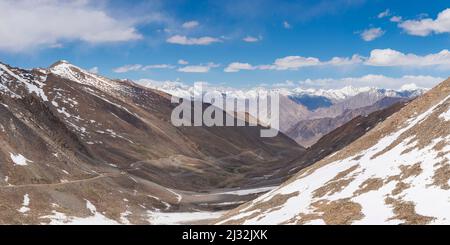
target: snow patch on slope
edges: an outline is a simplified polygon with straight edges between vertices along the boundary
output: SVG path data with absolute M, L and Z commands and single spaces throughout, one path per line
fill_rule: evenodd
M 22 166 L 27 166 L 28 164 L 28 162 L 34 162 L 30 160 L 29 160 L 23 156 L 24 155 L 18 154 L 10 153 L 10 157 L 12 161 L 13 161 L 15 165 Z
M 22 206 L 18 211 L 22 213 L 26 213 L 30 211 L 29 205 L 30 203 L 30 199 L 28 194 L 25 194 L 23 198 L 23 202 Z
M 153 225 L 175 225 L 190 224 L 194 224 L 195 222 L 215 219 L 219 217 L 225 213 L 223 212 L 178 212 L 168 213 L 148 211 L 147 214 L 149 216 L 148 221 Z
M 51 219 L 49 225 L 120 225 L 117 221 L 110 219 L 106 217 L 101 213 L 97 212 L 96 208 L 90 201 L 86 200 L 86 208 L 91 212 L 91 216 L 85 217 L 84 218 L 80 217 L 70 217 L 65 214 L 60 212 L 54 211 L 52 215 L 44 216 L 40 218 L 44 219 Z
M 29 93 L 34 93 L 40 97 L 43 101 L 48 101 L 48 99 L 46 95 L 43 90 L 44 84 L 37 80 L 32 81 L 28 81 L 20 76 L 16 74 L 7 67 L 7 66 L 0 63 L 0 69 L 7 73 L 7 74 L 23 84 L 27 89 Z M 0 89 L 5 90 L 5 88 L 7 89 L 3 84 L 1 88 L 0 86 Z M 9 88 L 8 91 L 10 91 Z
M 450 121 L 450 108 L 449 110 L 439 116 L 439 118 L 440 118 L 446 121 Z

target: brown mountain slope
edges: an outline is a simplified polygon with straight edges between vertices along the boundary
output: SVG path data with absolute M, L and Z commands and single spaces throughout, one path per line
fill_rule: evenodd
M 352 109 L 343 110 L 340 114 L 335 117 L 325 117 L 313 119 L 302 120 L 293 125 L 290 129 L 286 131 L 286 134 L 295 140 L 296 142 L 305 147 L 309 147 L 317 142 L 321 138 L 335 129 L 343 125 L 351 120 L 356 117 L 361 116 L 365 116 L 375 111 L 381 110 L 390 106 L 397 103 L 409 100 L 404 98 L 390 97 L 385 97 L 376 102 L 372 105 L 369 106 Z
M 304 120 L 311 117 L 310 116 L 311 112 L 304 106 L 295 102 L 295 101 L 291 100 L 288 96 L 280 95 L 280 99 L 279 103 L 280 107 L 279 112 L 280 110 L 280 130 L 285 133 L 291 128 L 299 121 Z
M 387 108 L 373 112 L 366 116 L 358 116 L 324 136 L 316 143 L 299 156 L 278 173 L 272 176 L 273 179 L 278 179 L 275 177 L 280 177 L 283 181 L 295 174 L 299 171 L 334 153 L 339 151 L 364 135 L 379 124 L 408 104 L 410 102 L 399 102 Z
M 189 196 L 196 194 L 188 191 L 210 191 L 220 188 L 228 188 L 240 186 L 262 186 L 266 183 L 255 177 L 271 174 L 305 150 L 283 134 L 273 138 L 259 138 L 260 127 L 175 127 L 169 122 L 173 106 L 168 95 L 125 81 L 111 80 L 85 71 L 66 62 L 58 62 L 49 69 L 23 70 L 0 64 L 0 203 L 4 208 L 0 209 L 0 223 L 39 223 L 73 221 L 79 218 L 88 219 L 97 218 L 106 222 L 139 223 L 152 222 L 147 213 L 159 210 L 182 210 L 205 209 L 196 202 L 189 201 Z M 232 196 L 237 202 L 249 197 Z M 222 202 L 220 198 L 216 196 L 208 202 Z
M 450 140 L 450 78 L 424 95 L 416 99 L 347 147 L 301 171 L 294 177 L 278 188 L 232 211 L 220 219 L 219 223 L 258 224 L 448 224 L 450 220 L 449 214 L 450 202 L 449 182 Z

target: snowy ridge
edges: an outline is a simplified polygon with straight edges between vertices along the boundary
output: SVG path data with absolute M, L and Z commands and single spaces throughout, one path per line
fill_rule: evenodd
M 144 79 L 137 82 L 150 88 L 159 90 L 181 98 L 190 98 L 192 95 L 197 96 L 201 94 L 201 92 L 217 92 L 235 98 L 253 98 L 257 96 L 259 92 L 277 91 L 282 95 L 295 97 L 304 95 L 325 97 L 336 102 L 344 100 L 362 93 L 370 93 L 378 95 L 381 97 L 385 96 L 394 97 L 415 97 L 424 93 L 426 89 L 414 87 L 406 87 L 399 90 L 377 88 L 373 87 L 357 87 L 349 86 L 339 89 L 317 89 L 311 88 L 307 89 L 299 87 L 291 88 L 272 88 L 260 87 L 249 89 L 238 89 L 234 88 L 213 86 L 203 83 L 202 86 L 189 86 L 180 82 L 176 82 L 168 81 L 160 82 L 152 80 Z
M 8 86 L 12 86 L 12 79 L 20 83 L 27 89 L 28 93 L 34 93 L 38 96 L 44 101 L 48 101 L 47 97 L 43 90 L 44 85 L 43 81 L 45 81 L 46 77 L 37 77 L 27 72 L 27 77 L 22 77 L 22 74 L 19 75 L 13 72 L 13 70 L 9 68 L 5 65 L 0 63 L 0 92 L 7 93 L 16 98 L 20 98 L 21 96 L 11 90 Z
M 382 92 L 380 90 L 376 88 L 366 87 L 358 88 L 350 86 L 349 86 L 339 89 L 327 89 L 329 90 L 321 89 L 310 89 L 296 88 L 292 89 L 291 96 L 307 95 L 316 96 L 322 96 L 330 99 L 339 100 L 343 100 L 349 97 L 354 96 L 358 94 L 366 92 L 378 93 Z
M 86 71 L 63 60 L 56 63 L 50 67 L 49 71 L 54 74 L 63 78 L 82 84 L 94 87 L 102 91 L 118 95 L 121 92 L 125 92 L 126 88 L 119 83 L 100 76 Z

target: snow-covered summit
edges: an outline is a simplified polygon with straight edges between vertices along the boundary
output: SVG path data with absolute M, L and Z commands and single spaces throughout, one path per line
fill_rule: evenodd
M 120 92 L 125 92 L 121 90 L 122 84 L 120 81 L 112 80 L 90 72 L 74 65 L 65 60 L 60 60 L 49 67 L 48 71 L 53 74 L 65 79 L 79 83 L 85 85 L 91 86 L 101 90 L 105 92 L 113 93 Z

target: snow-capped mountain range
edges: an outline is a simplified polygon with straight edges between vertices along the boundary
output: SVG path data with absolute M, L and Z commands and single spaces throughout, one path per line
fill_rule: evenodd
M 272 91 L 279 92 L 280 98 L 279 128 L 281 132 L 285 133 L 302 146 L 307 147 L 311 146 L 315 143 L 323 136 L 354 118 L 360 115 L 367 115 L 375 111 L 386 108 L 396 103 L 413 99 L 423 94 L 427 89 L 418 87 L 412 84 L 406 85 L 398 90 L 369 87 L 355 87 L 349 86 L 339 89 L 320 89 L 293 87 L 295 88 L 272 88 L 260 87 L 249 89 L 241 89 L 213 86 L 203 83 L 199 83 L 192 86 L 188 86 L 180 82 L 170 82 L 172 81 L 161 82 L 150 80 L 140 80 L 139 83 L 145 86 L 165 92 L 177 97 L 192 99 L 199 99 L 204 92 L 212 92 L 222 94 L 228 98 L 236 98 L 242 100 L 247 99 L 251 100 L 262 94 Z M 249 108 L 237 108 L 243 111 Z M 265 121 L 260 119 L 262 123 L 267 124 Z M 257 117 L 249 112 L 251 116 Z
M 242 89 L 218 86 L 213 86 L 206 83 L 200 83 L 190 86 L 180 82 L 166 81 L 163 82 L 145 79 L 142 79 L 137 82 L 145 86 L 155 89 L 163 91 L 177 97 L 186 98 L 190 98 L 194 96 L 200 95 L 201 92 L 218 92 L 230 97 L 241 98 L 253 98 L 258 95 L 259 92 L 276 91 L 285 96 L 296 97 L 307 96 L 327 98 L 335 103 L 352 97 L 362 93 L 378 94 L 381 97 L 415 97 L 424 93 L 428 89 L 424 88 L 420 88 L 412 84 L 401 88 L 397 90 L 372 87 L 358 87 L 348 86 L 338 89 L 327 89 L 305 88 L 298 87 L 286 88 L 276 88 L 258 87 L 246 89 Z

